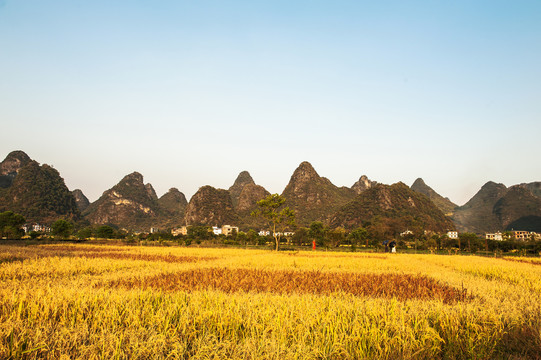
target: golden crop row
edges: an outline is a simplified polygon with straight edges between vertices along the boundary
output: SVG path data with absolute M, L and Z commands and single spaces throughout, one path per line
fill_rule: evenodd
M 374 297 L 395 298 L 400 300 L 415 299 L 438 299 L 448 304 L 469 299 L 466 289 L 456 289 L 424 276 L 405 274 L 380 274 L 338 273 L 307 271 L 244 269 L 212 268 L 203 268 L 136 279 L 123 279 L 111 282 L 107 286 L 121 287 L 130 289 L 136 287 L 170 291 L 196 291 L 214 289 L 229 293 L 242 291 L 247 292 L 267 292 L 283 294 L 304 293 L 324 295 L 339 295 L 343 293 L 364 297 Z

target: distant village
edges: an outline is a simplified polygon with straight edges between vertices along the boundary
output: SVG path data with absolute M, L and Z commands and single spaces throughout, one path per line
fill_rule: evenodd
M 512 230 L 512 231 L 489 233 L 484 233 L 484 239 L 496 241 L 507 241 L 511 240 L 520 241 L 541 241 L 541 234 L 536 232 L 517 230 Z M 217 236 L 222 235 L 228 237 L 239 233 L 239 227 L 230 225 L 224 225 L 220 226 L 213 226 L 210 228 L 212 233 Z M 22 228 L 26 234 L 33 232 L 43 233 L 45 234 L 51 232 L 51 228 L 48 226 L 40 224 L 25 224 Z M 291 231 L 281 232 L 274 234 L 267 230 L 259 230 L 258 235 L 261 236 L 267 236 L 276 235 L 282 237 L 292 237 L 296 233 Z M 190 225 L 172 228 L 171 231 L 171 236 L 187 236 Z M 452 230 L 446 232 L 445 235 L 450 239 L 459 239 L 459 232 Z M 415 235 L 411 230 L 406 230 L 399 235 L 402 237 Z M 148 230 L 150 234 L 158 233 L 162 230 L 156 227 L 152 227 Z M 425 231 L 425 235 L 431 232 Z
M 217 235 L 231 236 L 239 232 L 239 227 L 235 226 L 228 225 L 224 225 L 220 227 L 216 226 L 212 226 L 212 234 Z M 175 228 L 170 231 L 173 236 L 184 235 L 188 235 L 188 230 L 189 226 L 180 226 L 182 227 Z M 277 232 L 276 235 L 281 236 L 289 237 L 294 235 L 294 232 Z M 268 236 L 272 235 L 270 231 L 264 230 L 260 230 L 258 233 L 259 236 Z M 152 233 L 160 231 L 156 228 L 151 228 L 150 231 Z

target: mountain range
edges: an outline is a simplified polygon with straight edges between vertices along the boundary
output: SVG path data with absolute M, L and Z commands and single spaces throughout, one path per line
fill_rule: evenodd
M 369 226 L 395 234 L 408 229 L 429 230 L 439 232 L 450 230 L 480 233 L 514 229 L 518 230 L 541 231 L 541 182 L 519 184 L 508 188 L 502 184 L 488 182 L 464 206 L 458 206 L 432 189 L 420 177 L 410 187 L 400 182 L 392 185 L 381 184 L 363 175 L 350 187 L 338 187 L 325 177 L 320 176 L 309 162 L 302 162 L 294 172 L 282 193 L 288 206 L 296 212 L 297 226 L 308 226 L 314 221 L 320 221 L 330 226 L 350 229 L 361 226 Z M 143 175 L 137 172 L 127 175 L 111 188 L 105 191 L 99 199 L 91 203 L 80 189 L 69 190 L 59 173 L 51 166 L 39 164 L 22 151 L 13 151 L 0 164 L 0 211 L 12 210 L 25 216 L 29 222 L 49 223 L 59 218 L 66 218 L 76 221 L 83 220 L 93 224 L 108 224 L 135 231 L 147 231 L 151 227 L 167 229 L 183 225 L 238 225 L 242 230 L 262 228 L 265 224 L 262 219 L 249 216 L 257 207 L 257 201 L 269 195 L 268 191 L 256 183 L 247 171 L 242 171 L 229 189 L 218 189 L 208 185 L 203 186 L 187 201 L 186 196 L 175 187 L 159 198 L 151 184 L 145 184 Z

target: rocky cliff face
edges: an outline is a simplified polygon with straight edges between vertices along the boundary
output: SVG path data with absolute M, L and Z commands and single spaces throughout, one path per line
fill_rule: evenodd
M 145 184 L 145 188 L 148 196 L 151 200 L 156 201 L 158 200 L 158 197 L 156 193 L 154 188 L 153 187 L 150 183 L 146 183 L 148 184 Z
M 147 227 L 154 226 L 159 213 L 155 192 L 152 187 L 143 183 L 143 177 L 138 171 L 124 177 L 119 183 L 109 190 L 105 191 L 101 197 L 87 208 L 84 213 L 85 218 L 94 224 L 114 224 L 128 229 L 144 231 L 148 231 Z
M 270 194 L 264 187 L 253 184 L 248 184 L 244 186 L 239 198 L 237 209 L 239 220 L 239 225 L 241 229 L 246 231 L 251 228 L 258 229 L 262 228 L 266 226 L 266 222 L 262 217 L 256 218 L 251 216 L 251 213 L 258 208 L 257 202 Z
M 356 194 L 353 189 L 342 187 L 340 188 L 332 184 L 328 179 L 319 176 L 311 164 L 307 162 L 302 162 L 294 172 L 288 184 L 282 194 L 286 199 L 286 205 L 295 210 L 298 225 L 308 226 L 312 221 L 321 220 L 326 221 L 337 209 L 353 199 Z
M 246 185 L 255 185 L 255 183 L 248 171 L 242 171 L 238 176 L 233 185 L 229 189 L 232 201 L 233 207 L 237 208 L 239 202 L 239 198 L 243 190 Z
M 72 191 L 72 195 L 74 196 L 77 206 L 80 212 L 83 212 L 90 204 L 89 200 L 88 199 L 80 189 L 77 189 Z
M 370 225 L 375 226 L 376 224 L 387 230 L 389 235 L 395 235 L 407 229 L 416 228 L 435 231 L 444 231 L 455 228 L 452 223 L 425 195 L 415 192 L 402 182 L 391 185 L 378 184 L 363 192 L 352 201 L 339 209 L 332 218 L 331 223 L 333 227 L 338 226 L 349 228 Z
M 377 184 L 377 182 L 369 180 L 367 176 L 363 174 L 360 178 L 351 188 L 357 195 L 369 189 L 373 186 Z
M 163 221 L 161 221 L 162 225 L 160 226 L 171 227 L 176 227 L 184 224 L 184 217 L 186 208 L 188 203 L 184 194 L 175 188 L 171 188 L 168 192 L 158 199 L 158 205 L 161 210 L 162 214 Z
M 254 184 L 248 184 L 244 186 L 242 192 L 240 193 L 237 208 L 237 212 L 242 212 L 253 211 L 257 206 L 257 202 L 261 200 L 270 194 L 264 187 Z
M 256 210 L 258 201 L 270 194 L 266 189 L 259 185 L 256 185 L 250 174 L 246 171 L 242 171 L 238 176 L 234 184 L 229 189 L 229 191 L 234 209 L 236 213 L 238 220 L 236 224 L 242 230 L 246 231 L 251 228 L 259 228 L 265 225 L 264 220 L 260 218 L 255 218 L 250 215 L 252 211 Z
M 541 182 L 534 182 L 530 183 L 525 183 L 518 185 L 528 190 L 535 196 L 539 198 L 541 198 Z
M 114 187 L 104 192 L 101 197 L 84 211 L 85 218 L 92 224 L 113 224 L 126 229 L 136 231 L 149 231 L 150 227 L 158 228 L 163 231 L 184 224 L 184 216 L 187 203 L 185 196 L 177 188 L 172 188 L 158 199 L 155 191 L 151 184 L 144 184 L 142 174 L 135 172 L 126 176 Z
M 498 218 L 493 211 L 496 203 L 507 193 L 507 189 L 505 185 L 492 182 L 487 182 L 472 199 L 469 200 L 466 204 L 455 209 L 452 219 L 460 232 L 472 232 L 477 233 L 492 232 L 501 229 L 501 224 Z
M 541 232 L 541 199 L 537 194 L 537 183 L 515 185 L 509 188 L 502 184 L 497 184 L 493 182 L 487 182 L 480 190 L 470 201 L 463 206 L 456 208 L 455 212 L 452 218 L 460 232 L 474 232 L 480 234 L 491 232 L 507 230 L 520 230 Z
M 457 205 L 452 202 L 447 198 L 445 198 L 437 193 L 430 187 L 419 177 L 411 186 L 412 190 L 420 193 L 426 195 L 445 215 L 451 216 L 453 212 Z
M 207 185 L 200 188 L 192 197 L 186 208 L 185 217 L 186 224 L 193 225 L 234 225 L 238 222 L 238 217 L 234 209 L 229 191 L 212 187 Z
M 500 229 L 510 230 L 541 231 L 541 198 L 537 197 L 528 189 L 520 185 L 516 185 L 509 188 L 503 197 L 496 202 L 493 208 L 493 212 L 500 224 Z
M 22 151 L 14 151 L 9 153 L 5 159 L 0 164 L 0 188 L 6 188 L 11 186 L 15 177 L 21 169 L 31 161 L 30 157 Z
M 4 169 L 9 176 L 13 176 L 10 186 L 4 189 L 0 194 L 0 211 L 11 210 L 24 216 L 28 222 L 33 222 L 49 224 L 60 218 L 66 218 L 77 220 L 80 215 L 75 199 L 66 186 L 63 179 L 60 175 L 57 170 L 45 164 L 40 166 L 37 162 L 31 160 L 27 162 L 23 155 L 23 161 L 20 163 L 20 158 L 13 161 L 10 166 L 5 166 Z M 17 167 L 22 163 L 22 167 Z

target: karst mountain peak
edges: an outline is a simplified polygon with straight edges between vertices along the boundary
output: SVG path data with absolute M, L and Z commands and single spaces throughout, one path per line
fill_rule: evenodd
M 303 161 L 295 170 L 292 176 L 290 182 L 305 182 L 310 181 L 316 179 L 320 179 L 319 175 L 314 168 L 311 163 L 307 161 Z
M 255 182 L 248 171 L 241 171 L 237 177 L 233 185 L 229 189 L 230 194 L 232 202 L 234 207 L 237 207 L 239 200 L 241 194 L 246 185 L 255 185 Z
M 369 189 L 378 183 L 370 180 L 366 175 L 362 175 L 359 179 L 351 188 L 357 194 L 359 194 Z

